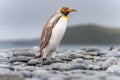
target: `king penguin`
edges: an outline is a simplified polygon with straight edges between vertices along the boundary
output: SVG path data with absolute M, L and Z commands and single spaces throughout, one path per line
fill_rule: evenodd
M 35 55 L 35 59 L 36 58 L 42 57 L 43 61 L 44 59 L 45 61 L 46 57 L 50 57 L 50 58 L 54 59 L 56 54 L 56 50 L 60 43 L 66 31 L 67 24 L 68 20 L 68 14 L 71 12 L 77 11 L 76 10 L 68 8 L 69 7 L 62 7 L 50 17 L 43 28 L 41 35 L 40 44 L 40 53 L 39 55 Z

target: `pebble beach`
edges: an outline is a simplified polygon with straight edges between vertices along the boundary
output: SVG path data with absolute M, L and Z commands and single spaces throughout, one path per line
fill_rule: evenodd
M 36 54 L 38 54 L 39 48 L 33 47 L 33 49 L 0 49 L 0 80 L 120 80 L 120 53 L 119 49 L 108 50 L 104 51 L 98 48 L 93 48 L 91 47 L 87 48 L 83 48 L 76 50 L 58 50 L 56 56 L 55 60 L 51 60 L 50 58 L 47 58 L 47 60 L 43 62 L 41 58 L 37 58 L 35 59 L 32 57 Z

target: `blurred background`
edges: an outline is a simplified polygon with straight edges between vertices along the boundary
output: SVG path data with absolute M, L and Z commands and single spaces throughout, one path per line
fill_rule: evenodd
M 69 15 L 69 20 L 68 24 L 67 31 L 61 44 L 60 49 L 64 49 L 64 48 L 68 49 L 72 48 L 76 49 L 81 47 L 79 46 L 99 46 L 103 48 L 109 45 L 113 44 L 119 47 L 120 41 L 120 0 L 0 0 L 0 48 L 29 48 L 35 46 L 39 46 L 39 42 L 41 30 L 45 23 L 48 18 L 56 11 L 62 6 L 67 6 L 69 7 L 77 10 L 77 12 Z

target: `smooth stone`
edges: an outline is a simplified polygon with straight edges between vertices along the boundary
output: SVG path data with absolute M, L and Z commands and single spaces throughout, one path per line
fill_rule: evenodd
M 30 77 L 31 78 L 32 77 L 32 73 L 31 72 L 26 70 L 23 70 L 18 72 L 23 75 L 25 77 Z
M 0 80 L 25 80 L 23 76 L 23 75 L 16 73 L 0 73 Z
M 87 67 L 88 70 L 92 70 L 93 68 L 93 64 L 88 64 Z
M 85 55 L 84 58 L 85 59 L 89 60 L 93 60 L 94 59 L 93 56 L 89 55 Z
M 113 65 L 109 67 L 106 71 L 106 72 L 110 73 L 119 74 L 120 76 L 120 66 L 118 65 Z
M 82 77 L 80 78 L 82 79 L 76 79 L 79 80 L 102 80 L 95 76 L 84 76 Z
M 107 80 L 120 80 L 120 77 L 109 76 L 108 78 L 107 76 Z
M 86 55 L 97 56 L 99 54 L 96 52 L 86 52 L 82 54 Z
M 52 64 L 52 69 L 54 70 L 58 70 L 63 71 L 70 70 L 71 66 L 70 64 L 62 63 L 56 63 Z
M 82 69 L 86 70 L 84 69 L 87 69 L 87 65 L 86 65 L 83 63 L 69 63 L 71 64 L 70 69 L 71 70 Z
M 81 76 L 76 74 L 77 75 L 73 74 L 68 76 L 67 76 L 65 80 L 81 80 Z
M 116 55 L 115 53 L 115 57 L 120 58 L 120 50 Z
M 6 58 L 14 56 L 11 54 L 13 53 L 8 53 L 0 52 L 0 58 Z
M 93 70 L 101 70 L 101 66 L 97 64 L 95 65 L 93 65 Z
M 32 59 L 28 61 L 27 64 L 30 65 L 35 65 L 40 63 L 40 60 L 38 59 Z
M 13 63 L 14 62 L 26 62 L 30 60 L 31 59 L 33 58 L 31 57 L 21 56 L 17 56 L 15 57 L 11 57 L 9 60 L 9 62 Z
M 8 64 L 6 64 L 2 63 L 4 64 L 0 64 L 0 69 L 10 69 L 8 68 L 12 65 Z
M 37 53 L 34 51 L 17 51 L 13 52 L 13 55 L 16 56 L 28 56 L 32 57 Z
M 71 61 L 73 59 L 69 58 L 68 57 L 69 54 L 67 53 L 68 54 L 64 53 L 66 54 L 61 53 L 57 53 L 59 54 L 56 54 L 56 57 L 64 61 Z
M 41 80 L 43 79 L 37 78 L 25 78 L 25 80 Z
M 95 59 L 93 60 L 98 61 L 105 61 L 110 57 L 102 57 L 98 56 L 93 58 Z
M 98 48 L 83 48 L 82 50 L 86 51 L 87 52 L 97 52 L 101 50 Z
M 32 49 L 35 51 L 39 51 L 41 49 L 37 46 L 34 46 Z
M 100 51 L 98 52 L 97 52 L 99 56 L 104 55 L 106 55 L 108 53 L 104 51 Z
M 59 59 L 52 59 L 54 60 L 50 59 L 48 60 L 43 62 L 42 65 L 49 65 L 53 63 L 63 63 L 63 61 Z
M 82 54 L 70 54 L 68 57 L 68 58 L 73 59 L 80 58 L 84 58 L 84 55 Z
M 79 63 L 81 63 L 85 61 L 81 58 L 75 58 L 77 59 L 73 59 L 72 62 Z
M 86 52 L 83 50 L 76 50 L 75 53 L 78 54 L 82 54 Z
M 24 66 L 27 64 L 25 62 L 15 62 L 11 65 L 15 66 L 19 66 L 17 65 Z
M 53 77 L 53 74 L 45 70 L 36 70 L 32 72 L 33 76 L 33 78 L 40 78 L 42 80 L 48 80 L 52 75 Z
M 113 65 L 116 65 L 117 63 L 117 58 L 113 57 L 108 58 L 105 62 L 104 61 L 101 65 L 102 69 L 104 70 Z
M 35 70 L 39 70 L 40 69 L 41 71 L 41 67 L 28 66 L 12 66 L 14 67 L 16 71 L 26 71 L 24 70 L 29 71 L 31 72 Z

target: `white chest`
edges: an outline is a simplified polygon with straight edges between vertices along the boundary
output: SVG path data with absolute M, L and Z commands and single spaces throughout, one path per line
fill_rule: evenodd
M 67 18 L 63 17 L 61 17 L 57 24 L 55 26 L 52 31 L 52 34 L 50 39 L 49 44 L 48 46 L 53 49 L 56 49 L 57 45 L 58 46 L 62 39 L 65 33 L 67 25 Z

